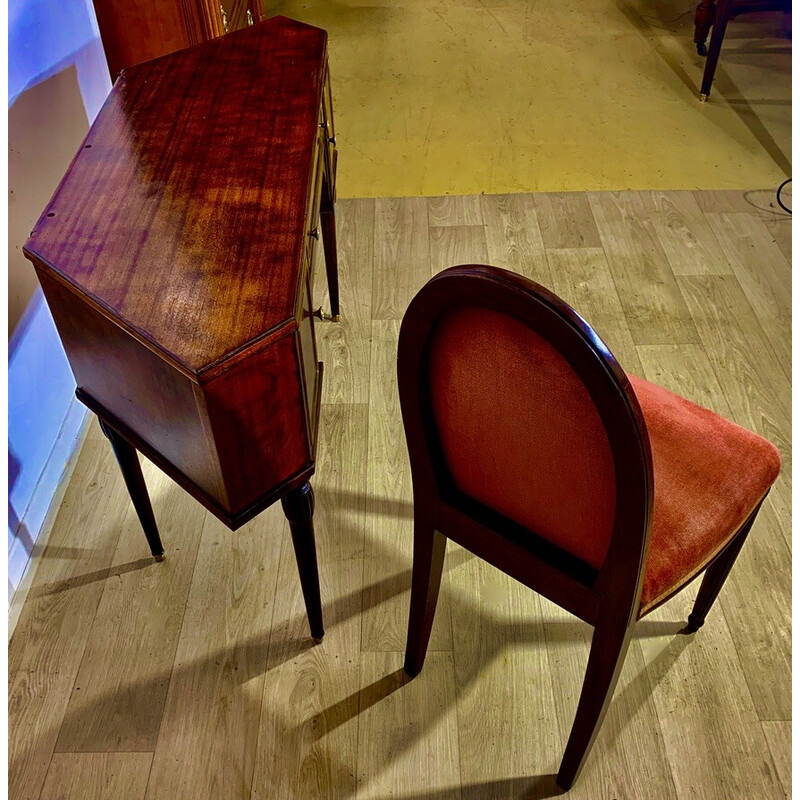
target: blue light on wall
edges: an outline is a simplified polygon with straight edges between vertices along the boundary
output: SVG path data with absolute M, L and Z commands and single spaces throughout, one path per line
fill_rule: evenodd
M 9 341 L 8 384 L 9 542 L 9 596 L 18 583 L 45 518 L 47 510 L 78 442 L 86 414 L 74 399 L 74 381 L 48 309 L 38 289 Z M 27 91 L 67 69 L 74 68 L 87 121 L 93 121 L 112 86 L 90 0 L 9 0 L 8 56 L 9 109 Z M 52 120 L 52 137 L 59 137 L 59 118 Z M 52 183 L 53 190 L 62 175 L 54 173 Z M 10 188 L 18 192 L 26 191 L 24 184 Z

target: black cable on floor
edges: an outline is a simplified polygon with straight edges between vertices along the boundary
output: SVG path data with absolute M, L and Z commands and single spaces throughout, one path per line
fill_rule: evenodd
M 781 208 L 791 215 L 792 213 L 791 209 L 784 205 L 781 199 L 781 193 L 784 187 L 792 181 L 790 177 L 782 183 L 778 188 L 776 194 L 776 198 L 777 202 Z

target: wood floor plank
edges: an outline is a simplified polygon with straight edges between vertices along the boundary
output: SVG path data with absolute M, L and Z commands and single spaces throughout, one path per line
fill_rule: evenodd
M 375 201 L 376 217 L 374 232 L 374 267 L 372 289 L 372 320 L 402 319 L 409 302 L 431 275 L 430 270 L 427 205 L 426 198 L 382 198 Z
M 361 707 L 358 737 L 358 800 L 376 800 L 391 797 L 407 799 L 434 798 L 438 800 L 460 800 L 459 750 L 454 691 L 452 653 L 428 653 L 424 669 L 414 680 L 409 681 L 402 671 L 403 653 L 363 653 L 360 701 Z
M 778 722 L 762 722 L 762 728 L 784 791 L 787 798 L 792 797 L 792 721 L 780 721 Z
M 47 546 L 42 556 L 9 647 L 9 795 L 15 798 L 39 797 L 100 599 L 126 513 L 131 506 L 110 447 L 104 442 L 85 442 Z
M 721 800 L 734 797 L 763 799 L 783 797 L 783 791 L 763 734 L 738 658 L 736 647 L 727 628 L 724 615 L 713 608 L 703 628 L 692 636 L 677 634 L 696 594 L 696 583 L 648 616 L 641 624 L 653 621 L 669 624 L 668 634 L 642 639 L 642 646 L 652 691 L 652 698 L 660 720 L 663 737 L 679 799 Z
M 540 193 L 533 195 L 543 242 L 546 249 L 555 249 L 596 248 L 601 246 L 600 235 L 585 192 L 567 192 L 565 193 Z
M 49 768 L 47 778 L 39 800 L 106 800 L 110 798 L 117 800 L 143 800 L 145 793 L 152 760 L 152 753 L 145 752 L 137 753 L 62 753 L 54 755 Z
M 600 247 L 562 250 L 548 250 L 547 258 L 553 278 L 553 291 L 576 310 L 597 332 L 626 371 L 641 374 L 639 359 L 604 251 Z
M 157 563 L 149 556 L 145 538 L 136 514 L 128 514 L 104 589 L 56 747 L 56 751 L 154 751 L 156 746 L 169 680 L 206 512 L 200 505 L 157 468 L 145 461 L 143 468 L 167 557 L 163 563 Z
M 749 302 L 768 338 L 787 376 L 791 381 L 791 266 L 762 221 L 750 214 L 708 214 L 707 218 Z
M 487 246 L 487 256 L 489 264 L 514 271 L 524 275 L 548 288 L 552 287 L 552 278 L 546 259 L 535 203 L 532 195 L 513 195 L 485 195 L 481 197 Z
M 311 648 L 306 617 L 292 548 L 283 548 L 268 665 L 265 681 L 252 798 L 342 798 L 355 796 L 356 787 L 361 635 L 361 587 L 366 505 L 367 405 L 323 405 L 317 465 L 315 523 L 326 634 L 321 644 Z
M 600 192 L 587 194 L 590 203 L 633 340 L 637 344 L 694 343 L 698 341 L 698 334 L 649 215 L 637 193 L 621 193 Z
M 396 384 L 396 359 L 399 325 L 398 321 L 376 321 L 373 325 L 372 357 L 369 417 L 369 447 L 367 481 L 367 518 L 363 581 L 362 646 L 364 651 L 405 651 L 413 543 L 413 514 L 411 476 Z M 429 647 L 434 650 L 452 650 L 449 610 L 448 578 L 445 574 Z
M 467 264 L 485 264 L 488 260 L 485 233 L 482 225 L 467 226 L 432 227 L 429 232 L 430 240 L 430 254 L 431 274 L 433 275 L 452 266 Z
M 209 514 L 205 523 L 172 673 L 147 793 L 149 799 L 190 796 L 212 800 L 247 797 L 251 793 L 276 583 L 281 546 L 290 546 L 280 504 L 276 504 L 234 533 Z
M 375 235 L 375 199 L 363 199 L 346 199 L 337 202 L 337 235 L 341 316 L 338 324 L 327 320 L 315 325 L 320 360 L 325 364 L 322 403 L 367 403 L 369 388 L 369 343 L 371 332 L 371 306 Z M 321 247 L 316 250 L 315 308 L 321 305 L 329 314 L 330 308 Z
M 482 560 L 473 557 L 450 572 L 451 606 L 461 775 L 464 786 L 461 798 L 493 800 L 510 796 L 519 778 L 531 781 L 525 790 L 533 797 L 541 796 L 539 789 L 552 785 L 561 742 L 554 706 L 549 664 L 542 621 L 540 596 Z
M 705 349 L 730 409 L 733 421 L 751 429 L 773 442 L 780 450 L 783 463 L 782 472 L 769 498 L 775 505 L 781 519 L 791 519 L 791 387 L 783 370 L 737 280 L 732 276 L 680 276 L 679 283 L 698 328 Z
M 694 195 L 701 210 L 705 213 L 745 213 L 753 215 L 759 218 L 765 218 L 786 216 L 776 201 L 776 189 L 737 190 L 694 191 Z M 789 201 L 792 193 L 789 192 Z
M 483 220 L 480 195 L 458 196 L 447 196 L 431 197 L 427 198 L 428 212 L 428 223 L 430 227 L 453 226 L 462 226 L 483 225 Z
M 723 610 L 759 720 L 780 720 L 790 718 L 791 714 L 791 556 L 783 537 L 781 522 L 772 506 L 765 504 L 717 601 Z M 732 417 L 730 407 L 704 350 L 697 346 L 655 346 L 639 348 L 645 377 L 728 418 Z M 788 519 L 783 523 L 788 531 L 791 527 Z
M 660 728 L 659 717 L 652 699 L 650 683 L 645 672 L 640 642 L 658 631 L 646 620 L 636 628 L 611 705 L 579 780 L 570 792 L 570 796 L 592 800 L 599 797 L 637 798 L 642 797 L 675 798 L 676 792 Z M 557 722 L 560 733 L 554 770 L 558 769 L 573 723 L 584 678 L 592 634 L 592 628 L 551 603 L 543 601 L 543 629 L 546 642 Z
M 693 193 L 689 191 L 677 191 L 661 192 L 652 191 L 640 193 L 673 273 L 677 275 L 708 274 L 731 274 L 731 267 Z

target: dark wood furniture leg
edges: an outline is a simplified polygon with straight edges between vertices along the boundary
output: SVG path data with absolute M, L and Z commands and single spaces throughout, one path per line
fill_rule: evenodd
M 572 786 L 580 772 L 602 723 L 611 700 L 625 659 L 634 625 L 621 623 L 610 617 L 599 616 L 594 633 L 588 663 L 580 699 L 570 735 L 556 780 L 557 785 L 566 790 Z
M 701 0 L 696 9 L 694 20 L 695 29 L 694 40 L 698 54 L 702 56 L 707 55 L 706 41 L 713 22 L 715 17 L 716 5 L 712 0 Z
M 730 15 L 732 0 L 719 0 L 714 19 L 709 48 L 700 91 L 700 100 L 704 102 L 708 99 L 720 54 L 722 45 Z
M 761 502 L 752 513 L 740 530 L 721 553 L 717 557 L 706 570 L 685 630 L 688 633 L 694 633 L 704 624 L 707 614 L 715 601 L 735 562 L 761 507 Z
M 320 210 L 320 217 L 322 232 L 327 281 L 329 291 L 331 310 L 331 317 L 334 322 L 338 322 L 340 318 L 340 310 L 335 220 L 334 201 L 332 197 L 332 188 L 328 182 L 327 176 L 323 175 L 322 198 Z
M 321 642 L 324 635 L 319 578 L 313 523 L 314 497 L 311 485 L 307 482 L 285 495 L 281 500 L 284 513 L 289 523 L 312 639 L 317 643 Z
M 163 561 L 165 557 L 163 548 L 136 450 L 112 427 L 100 417 L 98 418 L 101 429 L 110 442 L 126 484 L 131 499 L 144 532 L 152 554 L 156 561 Z
M 433 528 L 433 523 L 415 520 L 411 595 L 408 632 L 404 668 L 407 675 L 414 677 L 420 672 L 423 666 L 430 637 L 437 603 L 448 537 Z

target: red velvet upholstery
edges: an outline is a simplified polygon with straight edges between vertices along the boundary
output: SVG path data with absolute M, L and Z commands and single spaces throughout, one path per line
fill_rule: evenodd
M 614 469 L 608 440 L 594 404 L 574 370 L 550 344 L 517 320 L 486 308 L 464 308 L 450 313 L 437 327 L 429 349 L 429 374 L 432 408 L 447 465 L 457 488 L 594 566 L 603 565 L 616 510 Z M 653 518 L 639 616 L 678 590 L 705 567 L 739 529 L 777 477 L 781 463 L 777 449 L 767 440 L 662 388 L 629 375 L 645 419 L 652 450 L 654 475 Z
M 448 467 L 458 489 L 542 536 L 597 568 L 602 564 L 608 546 L 615 513 L 615 486 L 613 461 L 605 430 L 590 395 L 570 365 L 550 344 L 517 320 L 488 309 L 470 308 L 454 311 L 438 326 L 429 351 L 429 373 L 433 411 Z
M 654 473 L 654 502 L 652 526 L 641 601 L 640 616 L 675 592 L 703 569 L 739 529 L 777 477 L 780 469 L 780 456 L 775 446 L 761 437 L 725 419 L 658 386 L 631 375 L 630 380 L 644 414 L 651 445 Z

